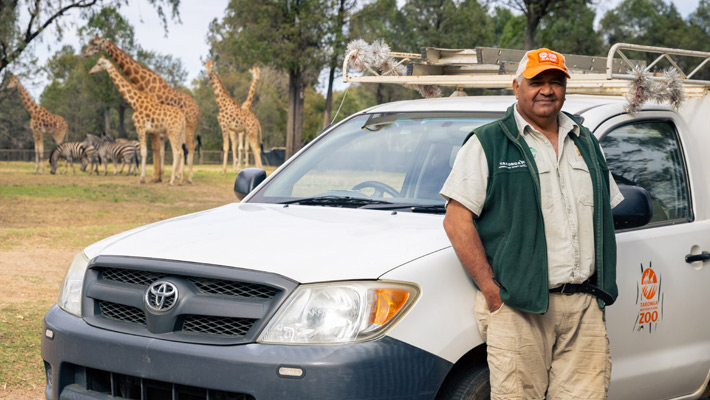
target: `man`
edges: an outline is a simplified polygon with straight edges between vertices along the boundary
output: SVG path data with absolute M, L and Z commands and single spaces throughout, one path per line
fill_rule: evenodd
M 562 112 L 568 75 L 563 55 L 543 48 L 527 52 L 520 63 L 512 86 L 518 103 L 510 107 L 503 118 L 476 129 L 467 139 L 441 192 L 448 201 L 444 227 L 458 257 L 479 290 L 474 309 L 482 336 L 487 343 L 492 399 L 604 399 L 608 389 L 611 367 L 603 307 L 613 303 L 617 295 L 615 279 L 616 248 L 611 209 L 623 199 L 609 172 L 602 152 L 595 137 L 571 116 Z

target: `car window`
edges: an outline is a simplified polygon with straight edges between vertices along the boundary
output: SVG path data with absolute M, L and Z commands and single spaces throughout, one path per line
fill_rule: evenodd
M 601 142 L 611 173 L 618 184 L 643 187 L 650 194 L 653 213 L 651 223 L 676 222 L 689 221 L 691 217 L 690 197 L 682 149 L 675 127 L 671 121 L 650 120 L 637 122 L 617 127 L 602 138 Z
M 438 194 L 453 165 L 453 161 L 465 138 L 473 129 L 498 117 L 499 115 L 475 113 L 388 113 L 368 114 L 357 116 L 326 133 L 278 174 L 249 201 L 259 202 L 280 202 L 315 196 L 345 196 L 374 198 L 390 202 L 406 203 L 414 205 L 444 205 L 444 199 Z

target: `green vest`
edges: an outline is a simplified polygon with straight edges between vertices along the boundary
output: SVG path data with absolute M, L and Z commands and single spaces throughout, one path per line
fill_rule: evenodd
M 489 171 L 488 182 L 485 201 L 479 217 L 474 222 L 485 249 L 486 256 L 499 286 L 501 299 L 507 305 L 522 311 L 532 313 L 545 313 L 549 307 L 548 264 L 538 171 L 532 153 L 519 132 L 511 106 L 503 118 L 475 129 L 466 139 L 475 134 L 478 138 L 486 155 Z M 609 193 L 609 171 L 596 138 L 570 115 L 580 129 L 580 135 L 571 135 L 589 170 L 594 191 L 594 220 L 595 264 L 596 272 L 591 283 L 616 299 L 618 292 L 616 284 L 616 245 Z M 599 307 L 604 308 L 604 302 L 598 298 Z

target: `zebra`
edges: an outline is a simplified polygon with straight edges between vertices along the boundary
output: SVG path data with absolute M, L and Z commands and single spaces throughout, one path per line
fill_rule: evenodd
M 131 145 L 135 148 L 135 157 L 134 162 L 135 164 L 134 175 L 137 175 L 138 170 L 138 166 L 140 165 L 141 154 L 140 150 L 141 148 L 139 140 L 132 140 L 121 138 L 115 140 L 116 143 Z M 127 163 L 123 162 L 119 173 L 123 173 L 124 168 Z M 129 166 L 129 172 L 132 167 L 133 166 Z
M 85 153 L 82 159 L 81 171 L 85 171 L 88 165 L 91 165 L 89 169 L 89 176 L 95 171 L 98 176 L 99 170 L 100 161 L 97 149 L 92 145 L 87 145 L 85 141 L 83 144 L 85 148 Z
M 66 142 L 59 145 L 52 150 L 49 157 L 49 160 L 51 168 L 51 174 L 55 174 L 58 167 L 59 158 L 64 158 L 65 162 L 65 174 L 68 173 L 68 165 L 71 164 L 74 175 L 75 173 L 75 168 L 73 162 L 75 160 L 82 160 L 85 154 L 85 148 L 83 143 L 79 142 Z
M 137 173 L 139 162 L 140 147 L 139 142 L 133 140 L 121 139 L 114 140 L 111 136 L 104 133 L 101 137 L 92 134 L 88 134 L 84 142 L 87 149 L 93 148 L 95 152 L 92 156 L 92 169 L 95 160 L 104 165 L 105 173 L 103 174 L 107 176 L 108 162 L 110 159 L 114 164 L 114 175 L 118 174 L 117 162 L 122 162 L 121 174 L 126 165 L 130 165 L 127 174 L 132 172 Z M 97 167 L 97 175 L 98 173 L 98 165 Z
M 98 149 L 99 156 L 104 166 L 105 171 L 103 175 L 107 175 L 108 164 L 109 160 L 113 161 L 114 167 L 114 175 L 118 174 L 117 162 L 121 161 L 124 165 L 128 164 L 129 168 L 126 174 L 131 174 L 135 166 L 135 170 L 137 173 L 138 164 L 137 149 L 132 143 L 114 142 L 104 142 Z
M 87 136 L 83 143 L 85 148 L 85 156 L 82 160 L 82 171 L 84 171 L 89 163 L 91 164 L 89 171 L 90 176 L 94 170 L 98 176 L 99 172 L 99 165 L 101 164 L 101 160 L 99 156 L 98 148 L 103 144 L 103 140 L 99 136 L 92 134 L 87 134 Z

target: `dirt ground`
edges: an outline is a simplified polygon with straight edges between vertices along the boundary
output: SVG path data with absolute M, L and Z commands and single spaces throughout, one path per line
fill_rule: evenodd
M 39 347 L 41 316 L 56 300 L 60 284 L 72 258 L 87 245 L 110 235 L 147 223 L 236 201 L 232 189 L 234 172 L 225 177 L 206 166 L 203 175 L 196 173 L 195 184 L 171 188 L 166 183 L 139 185 L 137 177 L 115 176 L 89 177 L 85 174 L 70 175 L 34 175 L 29 163 L 13 163 L 1 162 L 0 167 L 0 282 L 4 282 L 0 295 L 0 310 L 13 310 L 11 315 L 0 313 L 0 324 L 11 324 L 26 318 L 36 318 L 31 323 L 36 325 L 36 343 L 33 328 L 29 329 L 32 342 L 28 351 L 38 360 L 35 372 L 17 384 L 2 383 L 3 374 L 0 370 L 0 399 L 44 399 L 44 379 Z M 0 332 L 0 342 L 5 340 Z

